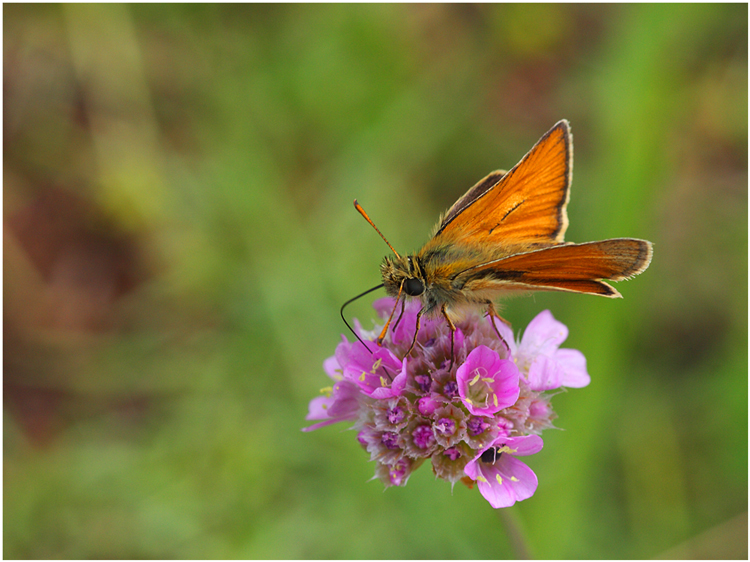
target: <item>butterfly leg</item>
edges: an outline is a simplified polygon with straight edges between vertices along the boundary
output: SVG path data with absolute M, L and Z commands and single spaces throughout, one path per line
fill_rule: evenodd
M 454 324 L 447 313 L 446 304 L 444 303 L 441 308 L 442 315 L 443 315 L 447 322 L 451 332 L 451 353 L 450 351 L 451 359 L 449 370 L 450 372 L 453 368 L 454 358 L 454 336 L 456 329 Z
M 394 307 L 391 312 L 389 317 L 381 332 L 376 341 L 378 346 L 382 346 L 382 342 L 383 342 L 387 334 L 388 329 L 393 318 L 394 313 L 398 306 L 398 301 L 401 295 L 401 291 L 399 291 Z
M 423 307 L 418 313 L 416 319 L 416 324 L 414 336 L 411 344 L 404 356 L 405 357 L 409 356 L 416 344 L 417 338 L 419 332 L 422 314 L 423 314 L 425 310 Z
M 487 309 L 487 314 L 490 318 L 491 324 L 498 337 L 509 352 L 510 352 L 510 347 L 506 341 L 500 333 L 495 324 L 494 319 L 496 318 L 502 322 L 511 329 L 511 323 L 498 315 L 493 302 L 491 301 L 486 301 Z
M 395 311 L 398 306 L 398 296 L 396 302 L 396 303 L 386 323 L 376 341 L 377 345 L 381 347 L 386 335 Z M 393 378 L 387 369 L 383 367 L 388 377 L 392 382 Z M 399 296 L 400 298 L 400 291 Z M 403 307 L 402 312 L 403 314 Z M 399 318 L 400 321 L 400 315 Z
M 405 305 L 406 299 L 405 299 L 401 301 L 402 304 L 400 313 L 396 321 L 393 325 L 392 331 L 395 331 L 399 324 L 403 316 L 405 308 Z

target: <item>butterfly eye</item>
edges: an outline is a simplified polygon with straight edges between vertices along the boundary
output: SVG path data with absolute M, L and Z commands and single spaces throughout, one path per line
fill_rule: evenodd
M 419 279 L 415 278 L 410 278 L 405 280 L 404 287 L 404 291 L 407 295 L 412 296 L 418 296 L 424 292 L 424 286 L 423 282 Z

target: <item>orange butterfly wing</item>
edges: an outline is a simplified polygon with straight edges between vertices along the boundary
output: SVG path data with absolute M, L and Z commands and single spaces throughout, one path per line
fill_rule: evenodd
M 493 172 L 474 186 L 447 211 L 438 228 L 435 237 L 482 245 L 509 242 L 553 244 L 562 243 L 568 222 L 566 209 L 572 173 L 572 137 L 567 120 L 562 120 L 543 136 L 518 164 L 507 173 Z
M 467 268 L 453 277 L 453 286 L 464 290 L 475 291 L 540 290 L 558 290 L 597 294 L 610 297 L 618 297 L 622 295 L 602 280 L 620 281 L 637 275 L 647 268 L 652 258 L 652 246 L 650 242 L 637 239 L 622 238 L 579 244 L 564 244 L 510 256 Z

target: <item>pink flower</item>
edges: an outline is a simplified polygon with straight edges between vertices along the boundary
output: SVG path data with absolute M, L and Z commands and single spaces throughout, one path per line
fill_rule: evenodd
M 513 361 L 500 359 L 498 353 L 482 344 L 469 353 L 465 361 L 458 369 L 456 373 L 459 394 L 468 411 L 475 415 L 491 415 L 514 404 L 519 396 L 519 371 Z
M 591 381 L 586 369 L 586 359 L 580 351 L 572 349 L 558 349 L 568 336 L 568 330 L 566 326 L 555 319 L 548 309 L 537 315 L 528 325 L 519 344 L 516 346 L 512 339 L 508 340 L 512 354 L 526 382 L 531 390 L 540 391 L 555 389 L 562 386 L 576 388 L 586 387 Z
M 334 386 L 321 390 L 325 395 L 314 398 L 309 405 L 309 412 L 305 419 L 310 420 L 325 420 L 303 429 L 303 431 L 311 431 L 341 421 L 353 420 L 357 418 L 360 406 L 359 402 L 360 390 L 355 384 L 342 380 L 341 370 L 335 357 L 330 357 L 324 361 L 324 370 L 335 382 Z
M 398 396 L 403 388 L 406 376 L 400 376 L 406 363 L 400 360 L 387 348 L 378 346 L 375 342 L 370 342 L 370 349 L 368 349 L 360 342 L 351 343 L 344 341 L 337 346 L 335 359 L 343 366 L 342 372 L 344 379 L 356 384 L 364 394 L 380 399 Z
M 491 446 L 483 450 L 465 466 L 464 471 L 469 478 L 476 481 L 481 495 L 495 508 L 508 507 L 519 501 L 529 498 L 535 493 L 538 481 L 534 472 L 525 464 L 514 457 L 535 454 L 543 448 L 543 440 L 537 435 L 528 435 L 518 437 L 498 437 Z

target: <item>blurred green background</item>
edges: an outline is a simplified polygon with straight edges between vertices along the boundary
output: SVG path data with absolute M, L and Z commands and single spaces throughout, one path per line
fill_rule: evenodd
M 748 246 L 748 10 L 747 5 L 4 5 L 4 557 L 15 558 L 502 558 L 519 556 L 505 530 L 515 526 L 532 556 L 544 558 L 747 558 L 748 493 Z M 328 381 L 321 367 L 345 330 L 337 312 L 343 301 L 379 282 L 379 262 L 389 249 L 351 206 L 356 197 L 399 252 L 419 249 L 441 211 L 490 170 L 510 167 L 561 117 L 570 120 L 575 140 L 575 167 L 567 240 L 580 242 L 621 235 L 654 241 L 654 263 L 639 279 L 617 285 L 625 299 L 615 301 L 571 294 L 543 294 L 505 302 L 502 313 L 518 331 L 547 307 L 571 329 L 567 343 L 587 355 L 592 385 L 554 397 L 560 431 L 546 431 L 544 451 L 527 460 L 541 481 L 536 496 L 498 514 L 476 491 L 435 480 L 428 465 L 416 472 L 406 487 L 383 490 L 353 433 L 336 426 L 303 435 L 308 403 Z M 355 304 L 350 313 L 371 325 L 370 297 Z

